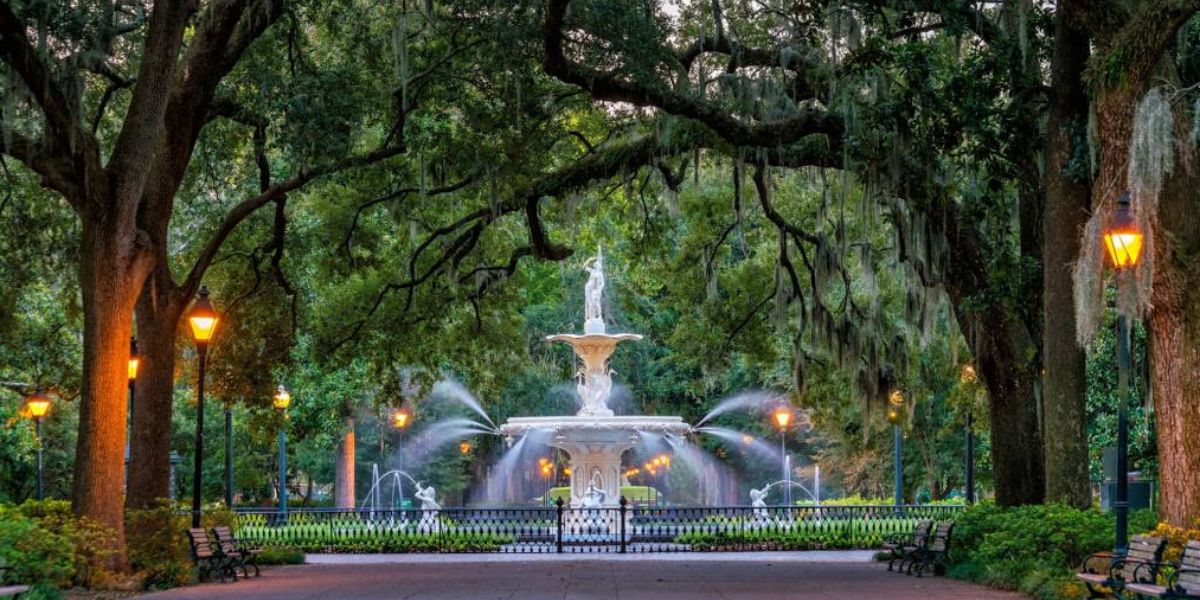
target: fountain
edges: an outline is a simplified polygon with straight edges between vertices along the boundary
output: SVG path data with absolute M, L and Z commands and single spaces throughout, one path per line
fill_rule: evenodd
M 620 498 L 620 486 L 625 483 L 621 460 L 622 453 L 638 444 L 641 433 L 656 433 L 667 436 L 688 434 L 692 429 L 681 417 L 637 416 L 616 416 L 607 404 L 613 387 L 612 374 L 607 362 L 620 342 L 641 340 L 641 335 L 630 333 L 609 334 L 602 313 L 602 296 L 605 283 L 602 251 L 584 265 L 589 275 L 584 291 L 585 321 L 583 334 L 562 334 L 546 336 L 547 341 L 568 343 L 582 363 L 577 375 L 576 386 L 582 405 L 575 416 L 519 417 L 510 419 L 499 429 L 510 443 L 534 431 L 548 432 L 547 444 L 565 451 L 570 458 L 571 478 L 570 490 L 572 507 L 598 508 L 616 506 Z

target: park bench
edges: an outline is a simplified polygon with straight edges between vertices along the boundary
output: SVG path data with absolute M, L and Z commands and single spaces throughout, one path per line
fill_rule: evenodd
M 915 550 L 906 574 L 911 574 L 915 571 L 917 577 L 921 577 L 926 569 L 931 569 L 935 575 L 944 574 L 951 546 L 951 538 L 954 526 L 954 521 L 939 522 L 925 545 Z
M 232 568 L 240 567 L 245 577 L 249 578 L 248 567 L 254 567 L 256 576 L 260 576 L 260 570 L 257 564 L 258 556 L 262 552 L 262 548 L 250 548 L 237 541 L 230 527 L 226 526 L 217 526 L 213 531 L 221 552 L 230 562 Z
M 1088 589 L 1090 598 L 1102 598 L 1119 595 L 1122 589 L 1133 583 L 1154 583 L 1160 564 L 1161 556 L 1166 546 L 1166 540 L 1158 537 L 1139 535 L 1132 538 L 1124 557 L 1117 558 L 1110 552 L 1095 553 L 1086 558 L 1075 576 L 1084 582 Z
M 222 553 L 219 546 L 211 540 L 207 531 L 202 528 L 190 528 L 188 532 L 191 554 L 198 570 L 198 575 L 202 576 L 207 572 L 210 577 L 215 574 L 221 583 L 225 582 L 226 575 L 230 576 L 235 582 L 237 577 L 236 572 L 232 567 L 230 559 Z
M 888 571 L 892 571 L 898 566 L 900 571 L 904 571 L 906 563 L 910 562 L 917 549 L 925 546 L 933 526 L 933 520 L 922 520 L 917 524 L 912 533 L 906 536 L 902 535 L 896 535 L 889 538 L 882 546 L 884 552 L 888 552 Z
M 1148 582 L 1139 582 L 1126 584 L 1123 590 L 1143 598 L 1186 599 L 1200 599 L 1200 541 L 1189 541 L 1185 547 L 1178 563 L 1165 564 L 1171 569 L 1164 578 L 1165 585 L 1158 585 L 1153 579 Z

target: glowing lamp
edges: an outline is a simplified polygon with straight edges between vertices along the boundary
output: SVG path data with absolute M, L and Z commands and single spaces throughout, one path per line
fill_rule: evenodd
M 900 423 L 903 417 L 903 408 L 905 403 L 905 399 L 902 393 L 898 390 L 893 390 L 889 396 L 888 401 L 888 408 L 887 415 L 888 421 L 894 424 Z
M 572 473 L 572 469 L 569 467 L 565 467 L 563 470 L 563 474 L 569 477 Z
M 1118 202 L 1116 208 L 1111 211 L 1108 225 L 1103 235 L 1106 249 L 1113 266 L 1118 270 L 1135 267 L 1140 257 L 1144 239 L 1144 234 L 1138 227 L 1131 210 L 1130 193 L 1125 191 Z
M 187 316 L 192 335 L 198 346 L 205 346 L 211 341 L 220 318 L 209 300 L 209 292 L 206 287 L 202 287 Z
M 967 364 L 962 367 L 960 378 L 961 382 L 965 384 L 974 384 L 977 380 L 977 374 L 975 369 L 972 364 Z
M 43 419 L 48 412 L 51 404 L 50 398 L 39 389 L 25 399 L 26 408 L 30 417 L 37 421 Z
M 775 422 L 779 429 L 786 429 L 792 420 L 792 411 L 786 406 L 781 406 L 774 411 L 773 416 Z
M 136 338 L 131 338 L 130 347 L 130 354 L 128 362 L 128 379 L 131 381 L 136 380 L 138 373 L 139 364 L 140 360 Z
M 742 442 L 746 445 L 751 445 L 754 441 L 754 437 L 748 434 L 743 434 L 742 438 Z
M 406 429 L 410 423 L 411 419 L 411 414 L 407 409 L 399 408 L 392 413 L 392 425 L 395 429 L 402 430 Z
M 469 454 L 472 450 L 472 446 L 470 442 L 464 441 L 459 444 L 460 454 L 465 455 Z
M 291 396 L 289 391 L 281 384 L 278 387 L 277 391 L 273 397 L 272 400 L 273 407 L 278 411 L 283 412 L 288 408 L 291 402 Z

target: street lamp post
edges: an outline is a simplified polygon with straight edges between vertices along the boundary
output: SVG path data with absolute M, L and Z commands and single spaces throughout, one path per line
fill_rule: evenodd
M 207 349 L 215 331 L 219 317 L 208 298 L 210 293 L 206 287 L 202 287 L 188 314 L 189 325 L 196 347 L 198 355 L 197 404 L 197 418 L 195 432 L 195 453 L 193 458 L 192 505 L 192 527 L 200 527 L 202 463 L 203 459 L 204 393 L 205 372 Z
M 966 420 L 966 446 L 965 469 L 965 500 L 967 504 L 974 504 L 976 500 L 975 483 L 974 449 L 975 439 L 973 429 L 973 415 L 975 403 L 975 390 L 974 385 L 977 381 L 977 373 L 972 365 L 968 364 L 963 366 L 961 376 L 961 381 L 970 387 L 970 400 L 967 411 Z
M 36 500 L 44 500 L 44 466 L 42 432 L 42 423 L 49 410 L 51 402 L 49 398 L 40 388 L 31 395 L 26 398 L 26 406 L 29 415 L 35 422 L 37 469 Z
M 792 503 L 791 499 L 792 495 L 790 476 L 789 462 L 786 447 L 786 433 L 793 416 L 791 409 L 785 404 L 780 406 L 774 411 L 773 416 L 776 425 L 780 431 L 780 443 L 781 457 L 782 479 L 784 486 L 783 499 L 783 504 L 790 507 Z
M 1129 326 L 1126 314 L 1118 310 L 1116 330 L 1118 351 L 1118 393 L 1117 402 L 1118 424 L 1117 457 L 1116 461 L 1117 481 L 1113 506 L 1115 517 L 1115 532 L 1114 555 L 1124 557 L 1128 547 L 1128 421 L 1127 409 L 1128 383 L 1130 365 Z M 1119 288 L 1128 284 L 1129 272 L 1136 267 L 1140 257 L 1144 236 L 1138 227 L 1131 210 L 1131 200 L 1129 192 L 1124 192 L 1111 212 L 1109 222 L 1103 234 L 1105 247 L 1117 274 Z
M 286 445 L 287 441 L 286 428 L 286 411 L 290 404 L 291 400 L 290 392 L 281 384 L 272 399 L 272 403 L 280 418 L 279 436 L 279 509 L 282 521 L 286 521 L 288 508 L 287 471 L 287 460 Z
M 224 469 L 224 477 L 225 483 L 224 488 L 226 508 L 233 509 L 233 449 L 232 406 L 228 401 L 224 405 L 225 462 Z
M 893 445 L 894 481 L 894 502 L 897 512 L 901 512 L 903 504 L 902 437 L 901 423 L 903 422 L 903 410 L 905 406 L 905 400 L 903 394 L 898 390 L 893 390 L 888 399 L 888 420 L 893 426 Z
M 553 473 L 553 464 L 549 459 L 542 457 L 544 458 L 539 459 L 539 466 L 540 474 L 543 480 L 543 490 L 544 488 L 543 501 L 543 505 L 549 505 L 550 478 Z
M 405 465 L 404 447 L 405 433 L 412 420 L 412 414 L 406 407 L 400 407 L 391 413 L 391 421 L 392 427 L 397 431 L 397 442 L 396 446 L 397 456 L 397 470 L 403 472 Z M 401 494 L 400 500 L 401 505 L 393 508 L 400 508 L 403 512 L 403 495 Z
M 411 412 L 407 409 L 402 407 L 395 410 L 392 414 L 392 426 L 396 430 L 398 435 L 397 452 L 397 470 L 404 470 L 404 432 L 411 423 L 412 417 Z

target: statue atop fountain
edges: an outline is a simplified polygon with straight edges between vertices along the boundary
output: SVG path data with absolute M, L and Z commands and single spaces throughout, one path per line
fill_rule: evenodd
M 598 249 L 598 254 L 584 263 L 584 269 L 590 274 L 585 286 L 585 321 L 584 330 L 585 334 L 605 334 L 606 330 L 602 310 L 602 295 L 605 284 L 605 278 L 603 270 L 603 256 L 602 251 Z

